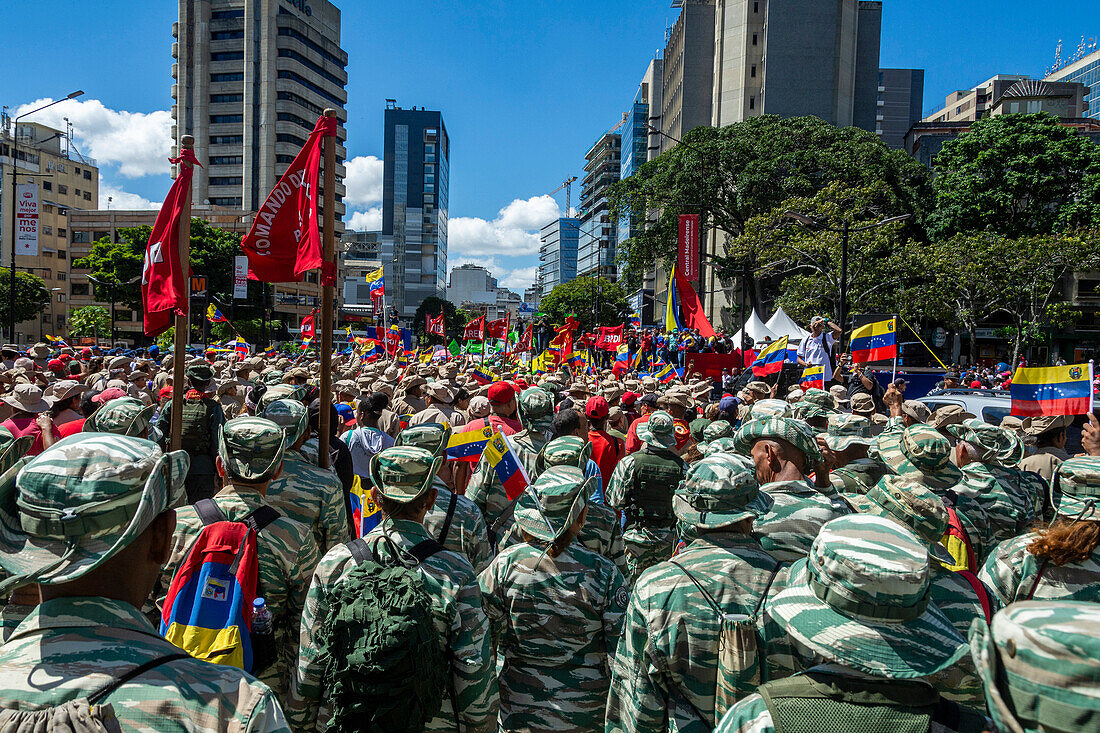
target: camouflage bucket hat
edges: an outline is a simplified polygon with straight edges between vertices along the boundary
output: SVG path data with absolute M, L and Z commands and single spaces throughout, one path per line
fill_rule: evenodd
M 862 445 L 870 447 L 875 441 L 871 434 L 871 424 L 869 420 L 861 416 L 850 414 L 830 414 L 827 431 L 822 437 L 829 450 L 842 451 L 853 445 Z
M 807 457 L 807 470 L 811 470 L 821 462 L 822 457 L 812 430 L 807 423 L 791 418 L 774 417 L 764 419 L 752 420 L 742 425 L 734 435 L 738 452 L 749 456 L 752 447 L 758 440 L 773 439 L 784 440 L 792 445 Z
M 182 501 L 190 459 L 185 451 L 165 453 L 154 443 L 140 438 L 101 433 L 71 435 L 34 458 L 11 466 L 0 479 L 0 565 L 13 576 L 0 586 L 1 590 L 31 583 L 58 584 L 72 581 L 99 567 L 145 531 L 156 516 Z
M 583 473 L 590 459 L 593 446 L 591 442 L 582 439 L 576 436 L 564 436 L 555 439 L 546 444 L 540 452 L 536 459 L 535 466 L 536 474 L 540 475 L 550 468 L 556 466 L 570 466 L 578 468 Z
M 638 424 L 636 431 L 639 438 L 645 443 L 654 447 L 669 449 L 674 447 L 676 443 L 676 431 L 675 422 L 671 415 L 664 411 L 658 411 L 651 414 L 646 422 Z
M 523 532 L 545 542 L 552 542 L 567 532 L 587 505 L 587 498 L 593 478 L 586 480 L 580 469 L 572 466 L 552 466 L 521 494 L 515 505 L 515 524 Z
M 282 384 L 282 371 L 274 370 L 263 375 L 262 376 L 262 381 L 265 385 L 272 386 L 276 386 Z
M 917 477 L 927 486 L 934 489 L 946 489 L 958 484 L 962 478 L 962 472 L 950 462 L 951 447 L 947 440 L 935 429 L 923 423 L 907 427 L 904 431 L 886 432 L 879 435 L 875 445 L 880 460 L 900 475 L 909 475 Z
M 791 417 L 792 413 L 792 405 L 784 400 L 769 398 L 755 402 L 750 406 L 749 419 L 762 419 L 770 417 Z
M 1100 502 L 1100 457 L 1089 456 L 1071 458 L 1061 463 L 1056 469 L 1052 490 L 1052 496 L 1057 514 L 1072 519 L 1082 516 L 1089 519 L 1097 519 L 1097 514 L 1095 505 Z
M 801 398 L 800 402 L 812 404 L 829 412 L 835 410 L 837 406 L 835 396 L 830 392 L 816 388 L 810 388 L 805 391 Z
M 270 386 L 261 397 L 258 403 L 258 409 L 262 412 L 270 404 L 278 400 L 290 400 L 301 401 L 305 391 L 304 387 L 281 383 L 277 383 Z
M 286 446 L 290 447 L 296 444 L 300 438 L 304 435 L 308 425 L 308 410 L 302 403 L 295 400 L 285 399 L 279 399 L 269 403 L 263 410 L 262 417 L 276 424 L 284 431 Z
M 1095 630 L 1100 626 L 1100 605 L 1089 602 L 1018 601 L 996 613 L 990 625 L 976 619 L 972 622 L 969 638 L 976 669 L 983 682 L 987 704 L 996 729 L 1007 732 L 1071 732 L 1096 730 L 1100 720 L 1100 639 Z
M 801 420 L 809 420 L 819 418 L 831 418 L 835 413 L 835 411 L 821 406 L 815 403 L 802 401 L 793 405 L 791 412 L 792 416 Z
M 442 456 L 437 457 L 427 450 L 412 446 L 396 446 L 382 450 L 372 458 L 369 471 L 372 483 L 381 495 L 387 498 L 404 504 L 414 501 L 424 494 L 431 486 L 434 478 L 444 461 Z
M 704 442 L 709 443 L 722 438 L 732 438 L 735 432 L 732 424 L 725 420 L 717 420 L 712 422 L 703 429 L 702 437 Z
M 706 443 L 700 446 L 702 452 L 705 457 L 717 454 L 727 453 L 740 455 L 737 451 L 737 447 L 736 440 L 732 437 L 722 437 Z
M 451 428 L 439 423 L 426 423 L 407 428 L 399 433 L 396 442 L 396 446 L 411 446 L 425 449 L 434 456 L 442 456 L 451 436 Z
M 940 543 L 947 529 L 949 520 L 947 510 L 942 500 L 914 477 L 886 475 L 862 497 L 858 510 L 863 513 L 872 514 L 896 521 L 911 530 L 928 545 L 931 554 L 936 560 L 954 565 L 956 561 Z
M 930 598 L 931 577 L 928 549 L 911 531 L 895 522 L 874 515 L 854 514 L 826 522 L 813 544 L 809 556 L 791 566 L 789 585 L 769 603 L 773 615 L 785 632 L 827 659 L 880 678 L 907 679 L 929 676 L 953 664 L 967 652 L 968 645 Z
M 229 420 L 221 428 L 218 440 L 218 454 L 229 476 L 243 481 L 260 483 L 271 480 L 281 468 L 286 445 L 283 429 L 271 420 L 250 416 Z
M 958 439 L 970 443 L 978 448 L 981 461 L 1007 466 L 1016 465 L 1023 457 L 1023 444 L 1019 437 L 1010 430 L 989 424 L 978 418 L 970 418 L 961 423 L 947 426 L 946 431 Z
M 746 519 L 753 519 L 766 513 L 773 504 L 769 496 L 760 493 L 759 484 L 755 476 L 755 467 L 749 459 L 730 453 L 716 453 L 692 464 L 685 477 L 676 488 L 673 495 L 673 510 L 680 521 L 698 529 L 715 529 L 728 526 Z
M 519 394 L 517 402 L 519 418 L 522 424 L 529 429 L 547 429 L 554 413 L 554 401 L 552 395 L 547 391 L 538 387 L 529 387 Z
M 156 409 L 156 405 L 145 406 L 139 399 L 128 397 L 112 400 L 95 411 L 84 423 L 82 432 L 110 433 L 135 437 L 146 437 L 152 413 Z

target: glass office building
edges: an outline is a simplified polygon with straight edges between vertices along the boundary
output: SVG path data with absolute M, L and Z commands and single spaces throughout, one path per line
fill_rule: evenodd
M 555 220 L 543 227 L 540 233 L 540 251 L 539 280 L 541 287 L 540 295 L 544 297 L 550 293 L 554 286 L 574 279 L 577 275 L 580 219 L 564 217 Z
M 1094 119 L 1100 119 L 1100 50 L 1095 50 L 1047 76 L 1043 81 L 1078 82 L 1089 88 L 1089 92 L 1084 96 L 1089 107 L 1084 116 Z
M 622 127 L 621 150 L 620 179 L 624 179 L 634 174 L 648 160 L 649 131 L 646 125 L 649 115 L 649 107 L 647 103 L 636 100 L 628 114 L 626 124 Z M 642 232 L 644 223 L 642 216 L 632 213 L 621 218 L 618 228 L 617 242 L 620 243 Z

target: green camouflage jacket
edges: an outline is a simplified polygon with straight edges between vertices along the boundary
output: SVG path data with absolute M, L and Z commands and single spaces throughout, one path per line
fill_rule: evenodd
M 440 712 L 425 730 L 470 733 L 488 733 L 496 730 L 496 685 L 488 625 L 482 603 L 481 590 L 469 561 L 459 553 L 443 550 L 416 567 L 433 602 L 434 621 L 451 662 L 451 694 L 444 698 Z M 299 655 L 293 690 L 287 706 L 288 719 L 296 730 L 324 730 L 331 713 L 324 701 L 323 678 L 326 661 L 316 646 L 315 637 L 327 613 L 327 603 L 332 588 L 356 566 L 347 545 L 338 545 L 328 552 L 319 563 L 310 586 L 302 619 Z M 422 524 L 404 520 L 386 520 L 366 536 L 372 551 L 378 557 L 389 557 L 386 543 L 380 540 L 383 531 L 405 551 L 429 537 Z M 452 696 L 458 701 L 460 725 L 456 723 Z
M 1053 517 L 1053 511 L 1050 499 L 1047 481 L 1039 474 L 1019 467 L 991 466 L 992 473 L 996 476 L 998 481 L 1011 494 L 1021 494 L 1026 495 L 1030 502 L 1035 518 L 1039 519 L 1045 516 L 1049 519 Z
M 330 471 L 321 469 L 299 451 L 286 450 L 281 476 L 270 482 L 267 495 L 268 502 L 285 515 L 311 528 L 319 551 L 323 554 L 332 547 L 351 539 L 342 484 L 337 476 Z
M 831 486 L 842 494 L 866 494 L 885 475 L 891 471 L 882 463 L 868 458 L 857 459 L 846 465 L 832 470 L 829 475 Z
M 985 510 L 989 520 L 991 544 L 1013 538 L 1026 532 L 1035 519 L 1035 515 L 1031 501 L 1027 494 L 1001 483 L 989 466 L 979 463 L 970 463 L 963 468 L 963 480 L 952 489 L 961 497 L 965 496 L 973 500 Z
M 446 520 L 447 511 L 451 498 L 455 498 L 455 508 L 444 546 L 448 549 L 466 557 L 474 568 L 475 572 L 479 572 L 487 566 L 491 558 L 491 552 L 486 525 L 478 507 L 465 496 L 454 494 L 436 479 L 432 484 L 438 493 L 437 499 L 424 518 L 423 523 L 430 536 L 438 540 Z
M 707 733 L 713 728 L 720 619 L 691 579 L 671 562 L 662 562 L 644 572 L 637 582 L 628 608 L 623 637 L 614 659 L 610 694 L 608 699 L 606 731 L 630 733 L 677 731 L 685 733 Z M 768 586 L 770 595 L 777 587 L 772 578 L 782 566 L 752 538 L 725 531 L 707 531 L 679 552 L 673 560 L 691 572 L 726 613 L 753 614 Z M 772 645 L 785 645 L 786 637 L 762 610 L 756 622 L 764 643 L 762 681 L 792 674 L 792 669 L 776 667 L 767 651 Z M 745 695 L 753 690 L 746 684 Z
M 312 535 L 305 525 L 284 516 L 281 516 L 261 531 L 257 539 L 258 561 L 258 578 L 257 597 L 264 597 L 272 614 L 279 653 L 276 663 L 260 675 L 260 679 L 274 690 L 284 702 L 290 685 L 289 680 L 297 658 L 298 631 L 304 603 L 311 577 L 320 557 Z M 192 505 L 176 509 L 177 519 L 170 559 L 164 568 L 154 591 L 158 606 L 162 606 L 173 577 L 202 530 L 203 525 Z M 213 498 L 227 519 L 236 522 L 264 504 L 264 499 L 256 492 L 247 488 L 228 485 Z
M 807 555 L 822 525 L 831 520 L 852 513 L 847 504 L 838 498 L 829 498 L 807 481 L 789 480 L 768 483 L 761 486 L 760 491 L 773 499 L 774 503 L 769 512 L 755 521 L 753 525 L 753 534 L 759 538 L 763 548 L 780 562 L 792 562 Z
M 526 543 L 516 544 L 501 552 L 479 576 L 501 666 L 500 679 L 500 730 L 545 733 L 586 733 L 603 729 L 608 689 L 609 658 L 618 644 L 629 594 L 623 576 L 610 560 L 574 542 L 555 559 L 541 548 Z
M 1020 600 L 1073 601 L 1100 602 L 1100 548 L 1096 549 L 1088 559 L 1082 562 L 1074 562 L 1060 567 L 1051 562 L 1045 562 L 1032 555 L 1027 548 L 1038 537 L 1034 532 L 1005 541 L 997 546 L 989 556 L 978 575 L 1003 607 Z
M 930 562 L 932 578 L 930 595 L 932 600 L 940 609 L 954 628 L 965 638 L 974 619 L 979 618 L 985 623 L 984 611 L 973 587 L 960 575 L 943 567 L 933 558 Z M 947 700 L 983 709 L 985 703 L 983 686 L 971 656 L 967 653 L 953 665 L 927 679 Z M 991 598 L 994 609 L 997 602 Z
M 628 581 L 628 586 L 630 580 L 622 530 L 616 512 L 608 507 L 591 501 L 587 505 L 588 513 L 585 522 L 576 539 L 583 546 L 611 560 Z M 498 549 L 502 550 L 523 541 L 517 536 L 516 529 L 513 525 L 500 540 Z
M 646 568 L 671 557 L 677 541 L 675 526 L 663 531 L 639 526 L 633 526 L 623 531 L 623 539 L 626 552 L 629 572 L 626 576 L 633 584 Z M 628 506 L 635 479 L 635 454 L 629 454 L 619 461 L 605 487 L 605 500 L 609 506 L 621 510 Z M 669 486 L 670 494 L 675 490 L 676 486 Z
M 511 517 L 502 523 L 493 537 L 493 527 L 506 511 L 511 503 L 495 471 L 483 456 L 476 465 L 470 479 L 465 495 L 481 509 L 485 521 L 489 529 L 491 542 L 496 543 L 512 525 Z M 542 433 L 524 429 L 508 437 L 515 448 L 519 459 L 531 481 L 537 476 L 536 459 L 547 441 Z
M 53 599 L 35 608 L 0 650 L 0 709 L 38 710 L 82 698 L 109 685 L 114 679 L 151 660 L 179 653 L 179 649 L 163 639 L 138 609 L 118 600 L 86 597 Z M 222 731 L 273 732 L 290 731 L 272 690 L 241 670 L 185 658 L 154 668 L 126 683 L 107 698 L 122 731 Z

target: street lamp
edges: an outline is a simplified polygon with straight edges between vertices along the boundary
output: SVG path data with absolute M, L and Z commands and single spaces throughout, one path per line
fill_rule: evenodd
M 12 133 L 11 161 L 12 167 L 11 228 L 11 249 L 9 295 L 9 336 L 12 342 L 16 341 L 15 331 L 16 321 L 15 315 L 16 285 L 16 264 L 15 259 L 16 253 L 17 219 L 16 211 L 18 163 L 17 151 L 18 147 L 18 126 L 19 120 L 65 101 L 74 99 L 84 94 L 81 89 L 68 94 L 65 98 L 54 101 L 16 117 L 14 121 Z
M 842 330 L 841 342 L 844 343 L 843 331 L 847 317 L 847 294 L 848 284 L 847 280 L 849 237 L 850 233 L 864 231 L 889 225 L 909 219 L 912 215 L 908 214 L 892 217 L 870 224 L 852 228 L 850 219 L 844 219 L 840 228 L 830 227 L 818 222 L 815 218 L 798 212 L 786 211 L 783 216 L 808 229 L 831 232 L 841 234 L 841 260 L 839 324 Z
M 90 275 L 86 275 L 87 279 L 93 283 L 108 288 L 110 307 L 111 333 L 111 348 L 115 347 L 117 339 L 116 330 L 116 316 L 115 312 L 116 296 L 116 288 L 120 286 L 126 286 L 131 285 L 137 282 L 141 279 L 140 275 L 133 278 L 123 283 L 114 283 L 100 280 Z

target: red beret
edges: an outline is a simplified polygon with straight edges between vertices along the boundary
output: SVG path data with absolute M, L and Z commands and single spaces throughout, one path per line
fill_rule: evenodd
M 625 392 L 620 399 L 620 406 L 628 408 L 634 405 L 639 395 L 634 392 Z
M 93 397 L 92 402 L 100 404 L 104 404 L 114 399 L 128 396 L 122 389 L 112 388 L 103 391 Z
M 487 395 L 489 402 L 497 404 L 506 404 L 515 398 L 516 394 L 515 388 L 509 382 L 497 382 L 490 386 Z
M 609 413 L 609 409 L 608 404 L 605 398 L 601 396 L 592 396 L 586 401 L 585 412 L 586 416 L 593 419 L 603 419 L 607 417 Z

